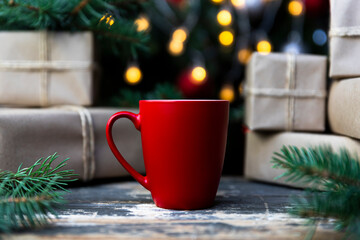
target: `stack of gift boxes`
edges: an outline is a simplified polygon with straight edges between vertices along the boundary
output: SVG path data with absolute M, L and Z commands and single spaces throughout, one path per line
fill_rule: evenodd
M 123 110 L 114 108 L 87 108 L 93 104 L 94 68 L 93 52 L 94 48 L 93 37 L 91 33 L 87 32 L 69 33 L 63 32 L 29 31 L 27 32 L 0 32 L 0 102 L 1 106 L 0 111 L 0 170 L 16 170 L 21 163 L 24 167 L 32 165 L 38 158 L 50 156 L 56 152 L 63 158 L 71 157 L 66 168 L 74 169 L 82 180 L 127 175 L 126 171 L 120 166 L 107 145 L 105 130 L 107 121 L 113 113 Z M 115 142 L 124 153 L 124 157 L 138 170 L 143 171 L 140 137 L 129 121 L 119 121 L 114 127 Z
M 249 130 L 247 134 L 245 164 L 245 176 L 251 179 L 275 183 L 281 183 L 294 186 L 301 186 L 301 185 L 273 179 L 281 174 L 284 170 L 272 168 L 271 160 L 274 152 L 279 152 L 282 145 L 291 145 L 302 147 L 325 145 L 331 145 L 334 149 L 347 148 L 351 153 L 355 153 L 360 157 L 360 63 L 358 59 L 360 55 L 360 15 L 356 13 L 360 6 L 360 0 L 347 0 L 343 1 L 331 0 L 331 27 L 329 32 L 330 44 L 330 68 L 329 75 L 332 79 L 328 92 L 326 91 L 327 73 L 327 61 L 325 57 L 310 55 L 298 55 L 281 53 L 277 54 L 262 55 L 255 53 L 252 57 L 247 69 L 246 90 L 246 112 L 245 122 Z M 329 122 L 331 132 L 324 133 L 326 117 Z

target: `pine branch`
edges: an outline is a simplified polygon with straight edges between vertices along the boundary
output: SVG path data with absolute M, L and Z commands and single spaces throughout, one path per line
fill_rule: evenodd
M 280 153 L 274 153 L 272 160 L 274 164 L 274 168 L 285 168 L 287 171 L 277 178 L 285 177 L 287 181 L 294 181 L 292 182 L 303 181 L 304 183 L 323 184 L 328 188 L 335 188 L 343 186 L 344 184 L 353 186 L 360 187 L 360 175 L 356 174 L 360 172 L 360 168 L 359 161 L 357 156 L 352 156 L 349 152 L 344 149 L 340 150 L 339 154 L 334 152 L 330 146 L 326 146 L 303 148 L 292 146 L 287 147 L 283 146 Z
M 300 182 L 311 184 L 317 188 L 311 188 L 307 190 L 303 197 L 295 196 L 292 200 L 292 207 L 289 213 L 302 217 L 313 219 L 324 219 L 333 218 L 337 220 L 337 229 L 341 230 L 345 230 L 350 234 L 360 237 L 360 163 L 357 155 L 352 155 L 344 148 L 337 153 L 329 146 L 324 146 L 304 148 L 299 148 L 292 146 L 283 146 L 280 153 L 274 153 L 273 162 L 273 167 L 286 169 L 285 173 L 277 178 L 285 177 L 287 181 Z
M 83 0 L 69 13 L 73 15 L 76 14 L 86 6 L 91 0 Z
M 125 5 L 117 6 L 112 4 L 106 0 L 54 0 L 50 1 L 46 0 L 36 0 L 32 1 L 24 0 L 0 0 L 0 21 L 2 29 L 11 30 L 45 30 L 66 31 L 70 30 L 83 31 L 92 31 L 99 40 L 103 41 L 101 45 L 112 48 L 109 52 L 119 55 L 131 55 L 134 59 L 138 50 L 146 50 L 146 44 L 149 38 L 145 32 L 137 33 L 132 14 L 125 14 L 132 11 L 126 8 L 134 5 L 141 6 L 141 2 L 121 2 Z M 100 21 L 104 16 L 111 17 L 111 24 L 107 21 Z M 137 12 L 140 9 L 136 7 Z
M 45 159 L 41 158 L 28 168 L 23 168 L 19 167 L 15 173 L 8 171 L 4 171 L 0 172 L 0 232 L 9 232 L 17 229 L 43 226 L 49 223 L 53 217 L 51 216 L 57 216 L 55 209 L 56 206 L 64 203 L 63 195 L 69 191 L 64 188 L 68 182 L 75 181 L 76 174 L 73 173 L 73 170 L 59 170 L 65 166 L 68 159 L 62 161 L 54 167 L 51 166 L 58 157 L 57 153 Z

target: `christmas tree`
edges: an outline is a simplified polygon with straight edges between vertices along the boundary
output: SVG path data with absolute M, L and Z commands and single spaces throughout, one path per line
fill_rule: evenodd
M 133 59 L 123 66 L 121 71 L 115 74 L 114 69 L 122 64 L 119 60 L 107 59 L 104 67 L 106 76 L 103 89 L 109 89 L 104 92 L 103 99 L 109 96 L 125 98 L 120 89 L 128 89 L 135 94 L 151 92 L 158 83 L 170 83 L 177 87 L 185 98 L 219 98 L 228 100 L 232 102 L 232 110 L 239 110 L 232 116 L 239 119 L 241 115 L 243 83 L 246 65 L 252 53 L 258 51 L 264 54 L 271 52 L 286 52 L 327 54 L 328 2 L 324 0 L 267 1 L 263 0 L 203 0 L 199 1 L 183 0 L 171 0 L 165 1 L 155 0 L 150 2 L 148 7 L 142 11 L 136 21 L 138 29 L 148 32 L 150 36 L 149 51 L 145 53 L 140 53 L 138 59 Z M 123 82 L 120 78 L 126 70 L 134 66 L 140 71 L 132 78 L 125 74 Z M 136 98 L 132 105 L 137 106 Z

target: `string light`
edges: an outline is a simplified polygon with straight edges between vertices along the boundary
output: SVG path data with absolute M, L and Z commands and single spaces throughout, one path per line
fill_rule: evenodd
M 246 1 L 244 0 L 231 0 L 232 5 L 236 8 L 238 9 L 242 9 L 245 8 L 246 4 Z
M 140 69 L 136 66 L 129 66 L 126 71 L 124 77 L 126 82 L 131 85 L 135 85 L 139 83 L 141 81 L 142 77 L 142 73 Z
M 172 36 L 173 40 L 175 40 L 183 42 L 187 39 L 187 30 L 185 28 L 181 27 L 182 28 L 178 28 L 173 32 Z
M 150 23 L 148 18 L 146 16 L 142 15 L 143 16 L 139 16 L 135 21 L 136 26 L 137 24 L 137 31 L 139 32 L 143 31 L 147 31 L 150 27 Z
M 233 43 L 234 39 L 233 33 L 229 31 L 226 30 L 226 31 L 221 32 L 219 35 L 219 41 L 222 45 L 227 46 L 231 45 Z
M 231 24 L 232 20 L 232 16 L 230 12 L 227 10 L 221 10 L 217 15 L 217 20 L 219 24 L 223 26 L 227 26 Z
M 235 99 L 235 95 L 234 88 L 230 85 L 225 85 L 221 90 L 219 96 L 220 94 L 220 99 L 224 100 L 228 100 L 229 102 L 233 102 Z
M 202 84 L 206 79 L 207 73 L 205 69 L 206 68 L 200 67 L 202 66 L 198 66 L 194 68 L 193 69 L 191 73 L 192 78 L 192 82 L 196 84 Z
M 314 31 L 312 37 L 313 40 L 316 45 L 321 46 L 325 45 L 327 41 L 327 35 L 324 30 L 320 29 L 318 29 Z
M 184 50 L 184 46 L 182 41 L 178 41 L 178 40 L 173 39 L 169 42 L 168 49 L 169 53 L 174 56 L 178 56 L 182 54 Z
M 112 26 L 115 22 L 115 21 L 112 15 L 108 14 L 104 14 L 106 15 L 103 15 L 101 19 L 98 21 L 101 22 L 105 20 L 107 20 L 104 22 L 110 26 Z
M 237 55 L 238 59 L 238 60 L 241 64 L 245 64 L 244 65 L 248 63 L 252 54 L 252 51 L 251 50 L 247 48 L 244 48 L 239 50 Z
M 293 0 L 289 2 L 288 6 L 288 10 L 290 14 L 294 16 L 298 16 L 302 14 L 303 12 L 303 3 L 301 1 L 297 0 Z
M 211 0 L 213 3 L 218 4 L 222 3 L 224 0 Z
M 181 28 L 177 28 L 174 32 L 173 30 L 172 36 L 169 43 L 168 48 L 169 53 L 174 56 L 178 56 L 182 54 L 184 51 L 184 42 L 186 41 L 188 33 L 186 28 L 182 27 L 179 27 Z
M 272 47 L 269 41 L 265 40 L 264 40 L 257 42 L 257 47 L 256 47 L 258 52 L 261 54 L 266 55 L 270 53 L 272 49 Z

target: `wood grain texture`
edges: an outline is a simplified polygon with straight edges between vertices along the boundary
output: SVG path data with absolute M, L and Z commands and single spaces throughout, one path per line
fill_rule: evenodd
M 10 236 L 4 236 L 4 239 L 74 239 L 78 240 L 87 239 L 275 239 L 303 239 L 310 228 L 304 225 L 306 220 L 292 217 L 286 213 L 289 195 L 296 195 L 301 194 L 301 190 L 246 181 L 240 178 L 223 177 L 221 182 L 215 204 L 212 208 L 208 209 L 192 211 L 176 211 L 157 208 L 152 201 L 150 193 L 135 182 L 122 182 L 75 188 L 71 189 L 72 193 L 67 195 L 68 203 L 60 213 L 59 219 L 56 219 L 50 227 L 26 232 L 17 233 Z M 330 223 L 320 223 L 316 229 L 315 239 L 341 239 L 344 235 L 333 231 Z

